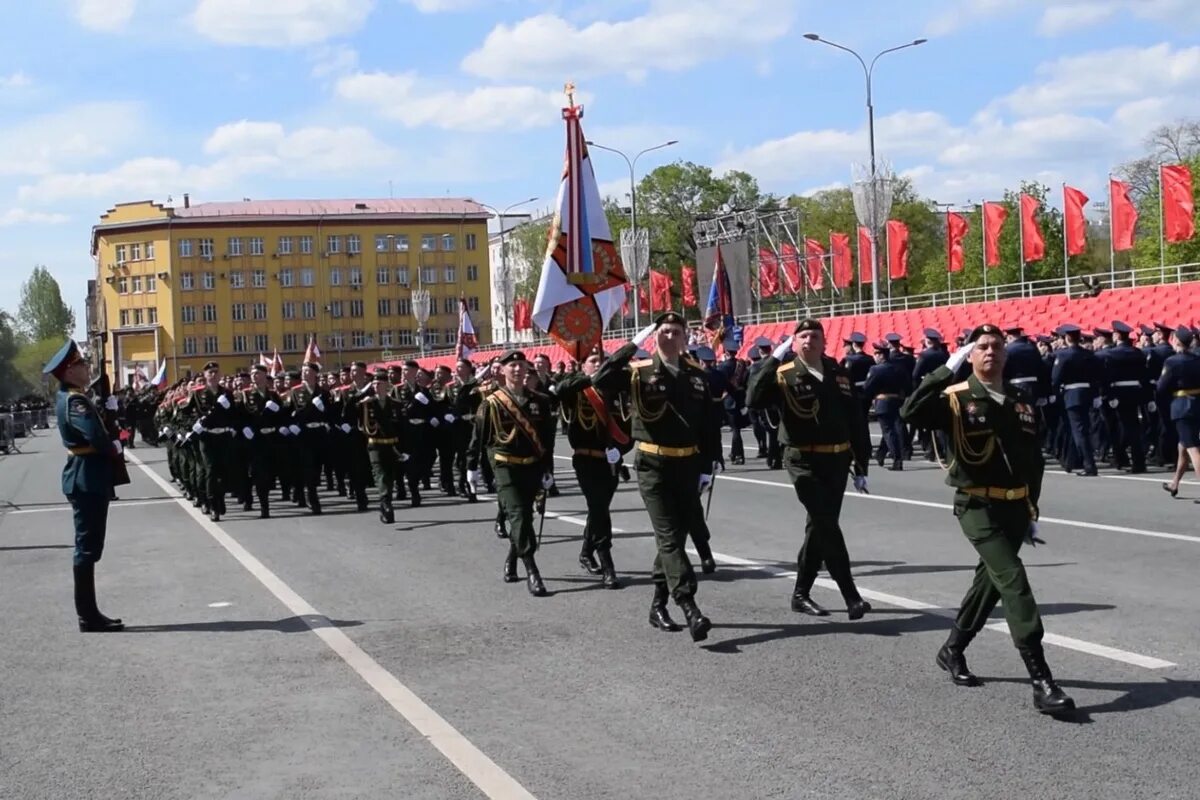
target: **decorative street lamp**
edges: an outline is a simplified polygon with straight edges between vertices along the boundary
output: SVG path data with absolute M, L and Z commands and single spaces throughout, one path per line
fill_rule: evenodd
M 512 302 L 510 294 L 512 287 L 511 275 L 507 259 L 506 228 L 504 222 L 505 217 L 513 208 L 537 201 L 536 196 L 507 206 L 502 212 L 490 205 L 480 202 L 480 206 L 492 212 L 498 219 L 500 230 L 501 260 L 501 288 L 503 293 L 504 325 L 505 334 L 504 342 L 507 346 L 512 341 Z
M 425 336 L 425 326 L 428 321 L 431 310 L 431 299 L 430 292 L 426 289 L 419 287 L 413 291 L 411 296 L 413 315 L 419 325 L 417 329 L 419 352 L 424 357 L 426 347 Z M 420 281 L 420 273 L 418 273 L 418 281 Z

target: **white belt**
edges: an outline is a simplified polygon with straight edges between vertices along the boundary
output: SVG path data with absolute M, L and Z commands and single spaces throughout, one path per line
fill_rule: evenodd
M 1066 384 L 1061 387 L 1063 391 L 1069 390 L 1084 389 L 1091 388 L 1091 384 L 1088 382 L 1079 382 L 1077 383 Z
M 1123 381 L 1117 381 L 1110 384 L 1110 387 L 1142 387 L 1142 382 L 1135 380 L 1125 380 Z
M 408 422 L 415 425 L 426 424 L 426 419 L 409 419 Z
M 1036 382 L 1038 380 L 1037 376 L 1026 376 L 1011 379 L 1010 383 L 1019 385 L 1032 382 Z
M 862 381 L 853 383 L 855 387 L 859 387 L 860 388 L 865 387 L 866 380 Z
M 207 428 L 203 431 L 206 433 L 213 434 L 224 434 L 234 432 L 233 429 L 227 428 Z
M 310 422 L 305 424 L 304 428 L 311 429 L 326 428 L 328 425 L 324 422 Z

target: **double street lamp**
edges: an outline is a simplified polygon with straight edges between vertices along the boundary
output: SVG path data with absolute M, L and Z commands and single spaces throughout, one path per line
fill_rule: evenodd
M 501 285 L 503 296 L 505 321 L 504 326 L 505 333 L 504 342 L 507 346 L 511 341 L 513 333 L 512 328 L 512 318 L 511 277 L 507 260 L 507 252 L 505 218 L 510 211 L 519 206 L 534 202 L 539 198 L 535 196 L 509 205 L 502 212 L 490 205 L 483 203 L 479 203 L 480 206 L 490 211 L 498 218 L 500 229 L 501 265 Z M 541 266 L 535 264 L 535 268 Z

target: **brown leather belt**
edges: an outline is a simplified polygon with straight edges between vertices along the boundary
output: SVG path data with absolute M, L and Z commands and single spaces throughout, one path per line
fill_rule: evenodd
M 1178 398 L 1195 397 L 1200 396 L 1200 388 L 1196 388 L 1192 389 L 1185 389 L 1174 392 L 1173 397 Z
M 1016 500 L 1025 499 L 1028 494 L 1028 488 L 1023 486 L 1014 488 L 992 487 L 972 487 L 960 489 L 965 493 L 972 496 L 998 500 Z
M 494 460 L 498 462 L 517 465 L 529 465 L 538 463 L 540 460 L 538 457 L 532 456 L 525 457 L 511 456 L 497 452 L 494 456 Z
M 70 455 L 78 456 L 91 455 L 95 455 L 99 453 L 93 446 L 89 445 L 69 447 L 67 449 Z
M 578 456 L 592 457 L 595 458 L 607 459 L 607 455 L 605 451 L 601 450 L 587 449 L 575 449 L 574 454 Z
M 789 445 L 789 449 L 795 450 L 801 452 L 810 453 L 834 454 L 849 451 L 850 445 L 848 441 L 835 444 L 813 445 Z
M 638 442 L 637 447 L 639 451 L 649 454 L 677 458 L 693 456 L 699 453 L 699 448 L 696 446 L 682 447 L 667 447 L 645 442 Z

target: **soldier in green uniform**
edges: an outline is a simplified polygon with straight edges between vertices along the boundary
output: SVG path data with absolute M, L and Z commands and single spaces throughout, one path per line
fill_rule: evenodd
M 686 323 L 680 314 L 668 311 L 616 352 L 597 370 L 592 384 L 611 394 L 629 386 L 633 410 L 632 431 L 639 488 L 652 524 L 658 552 L 653 565 L 654 592 L 649 617 L 651 625 L 663 631 L 680 630 L 667 614 L 667 597 L 672 597 L 685 614 L 693 641 L 705 640 L 712 625 L 695 603 L 696 577 L 684 547 L 688 533 L 703 516 L 700 494 L 711 482 L 720 442 L 720 424 L 705 376 L 698 363 L 684 355 L 687 342 Z M 632 361 L 637 349 L 654 333 L 658 352 L 651 358 Z
M 356 361 L 351 366 L 348 374 L 349 382 L 335 390 L 335 413 L 337 417 L 337 429 L 334 435 L 338 450 L 342 450 L 343 467 L 351 494 L 359 511 L 366 511 L 369 505 L 366 490 L 371 479 L 372 469 L 366 441 L 357 423 L 360 417 L 358 402 L 372 386 L 366 362 Z
M 437 427 L 435 437 L 438 468 L 439 487 L 445 496 L 457 496 L 454 477 L 455 431 L 457 417 L 453 408 L 453 391 L 451 371 L 448 365 L 439 365 L 436 370 L 430 390 L 441 421 Z
M 404 439 L 408 447 L 409 459 L 404 466 L 412 507 L 419 507 L 421 503 L 421 483 L 426 477 L 430 427 L 429 423 L 431 398 L 416 384 L 420 366 L 414 359 L 405 362 L 400 382 L 393 386 L 392 394 L 399 404 L 406 426 Z
M 590 574 L 602 576 L 602 585 L 609 590 L 620 587 L 611 555 L 612 529 L 610 506 L 618 484 L 617 466 L 623 454 L 631 449 L 632 441 L 627 420 L 623 418 L 619 394 L 609 399 L 591 384 L 603 361 L 603 352 L 598 346 L 583 362 L 582 371 L 564 373 L 552 388 L 567 428 L 566 435 L 573 450 L 572 464 L 588 510 L 579 562 Z
M 1006 354 L 1004 333 L 996 326 L 985 323 L 973 330 L 966 345 L 955 352 L 946 364 L 930 372 L 900 410 L 904 419 L 916 427 L 947 432 L 951 445 L 946 483 L 955 488 L 954 513 L 964 534 L 980 556 L 973 582 L 962 602 L 949 638 L 936 655 L 936 662 L 959 685 L 975 686 L 980 682 L 968 669 L 963 651 L 986 623 L 997 602 L 1002 602 L 1010 633 L 1032 680 L 1034 705 L 1040 712 L 1053 714 L 1073 710 L 1074 703 L 1055 682 L 1043 655 L 1043 625 L 1019 551 L 1023 541 L 1036 542 L 1038 509 L 1044 469 L 1035 399 L 1003 381 Z M 967 380 L 955 383 L 955 371 L 969 358 L 972 371 Z
M 292 390 L 300 384 L 300 371 L 289 370 L 276 380 L 276 388 L 285 409 L 277 431 L 280 437 L 278 448 L 281 458 L 277 471 L 283 502 L 294 502 L 297 507 L 307 507 L 304 495 L 301 459 L 299 452 L 299 437 L 301 430 L 292 418 L 291 399 Z
M 748 407 L 757 409 L 778 408 L 780 413 L 779 436 L 783 461 L 807 515 L 804 541 L 797 558 L 797 578 L 790 605 L 794 611 L 824 617 L 830 613 L 811 599 L 810 592 L 823 563 L 843 594 L 850 620 L 858 620 L 872 607 L 861 597 L 852 578 L 850 560 L 839 521 L 849 470 L 853 468 L 855 490 L 866 493 L 870 442 L 862 403 L 854 389 L 850 373 L 825 354 L 824 326 L 816 319 L 803 319 L 797 324 L 793 335 L 775 348 L 750 379 L 747 395 Z M 793 351 L 793 339 L 799 341 L 799 356 L 782 363 Z
M 292 417 L 291 426 L 300 467 L 299 480 L 295 490 L 299 504 L 303 505 L 306 498 L 308 508 L 313 515 L 320 515 L 322 511 L 318 490 L 323 461 L 326 457 L 330 402 L 328 391 L 319 385 L 320 364 L 307 361 L 302 368 L 302 382 L 289 393 L 287 405 Z
M 386 369 L 380 368 L 375 370 L 372 385 L 359 394 L 355 403 L 358 414 L 358 429 L 366 444 L 375 486 L 380 498 L 380 519 L 385 525 L 394 523 L 393 493 L 400 470 L 400 464 L 409 457 L 402 450 L 403 420 L 398 402 L 390 396 L 391 387 Z
M 231 466 L 231 450 L 233 439 L 237 432 L 235 414 L 230 392 L 221 386 L 219 364 L 209 361 L 204 367 L 204 384 L 195 388 L 185 407 L 194 421 L 190 429 L 199 440 L 199 482 L 202 488 L 201 507 L 216 522 L 226 512 L 225 497 Z
M 257 364 L 251 369 L 254 388 L 241 392 L 240 405 L 244 414 L 242 433 L 249 455 L 250 476 L 259 504 L 260 518 L 270 518 L 270 491 L 275 478 L 276 465 L 283 461 L 280 445 L 281 438 L 279 432 L 285 420 L 281 399 L 271 387 L 266 365 Z
M 538 546 L 534 526 L 534 504 L 538 491 L 548 488 L 549 480 L 544 468 L 545 443 L 553 432 L 555 418 L 549 405 L 541 396 L 526 392 L 525 384 L 528 362 L 523 352 L 512 349 L 501 357 L 504 385 L 488 396 L 480 407 L 468 456 L 468 480 L 473 485 L 478 486 L 480 463 L 487 457 L 493 462 L 498 499 L 508 519 L 510 530 L 510 547 L 503 574 L 504 582 L 517 582 L 516 560 L 520 557 L 526 569 L 528 591 L 536 597 L 545 596 L 546 591 L 534 557 Z
M 68 453 L 61 480 L 62 491 L 72 506 L 75 535 L 73 570 L 75 607 L 80 632 L 107 632 L 124 630 L 122 620 L 109 618 L 99 611 L 96 600 L 94 575 L 95 565 L 102 557 L 106 536 L 108 507 L 114 486 L 128 481 L 119 442 L 105 427 L 99 411 L 84 391 L 90 381 L 90 368 L 73 340 L 68 340 L 43 368 L 43 374 L 51 375 L 60 382 L 55 404 L 55 414 L 61 440 Z
M 472 503 L 477 502 L 478 498 L 467 480 L 467 454 L 478 408 L 482 400 L 473 365 L 468 359 L 462 358 L 456 363 L 454 379 L 447 389 L 451 412 L 455 419 L 452 424 L 454 476 L 458 493 L 464 496 Z

